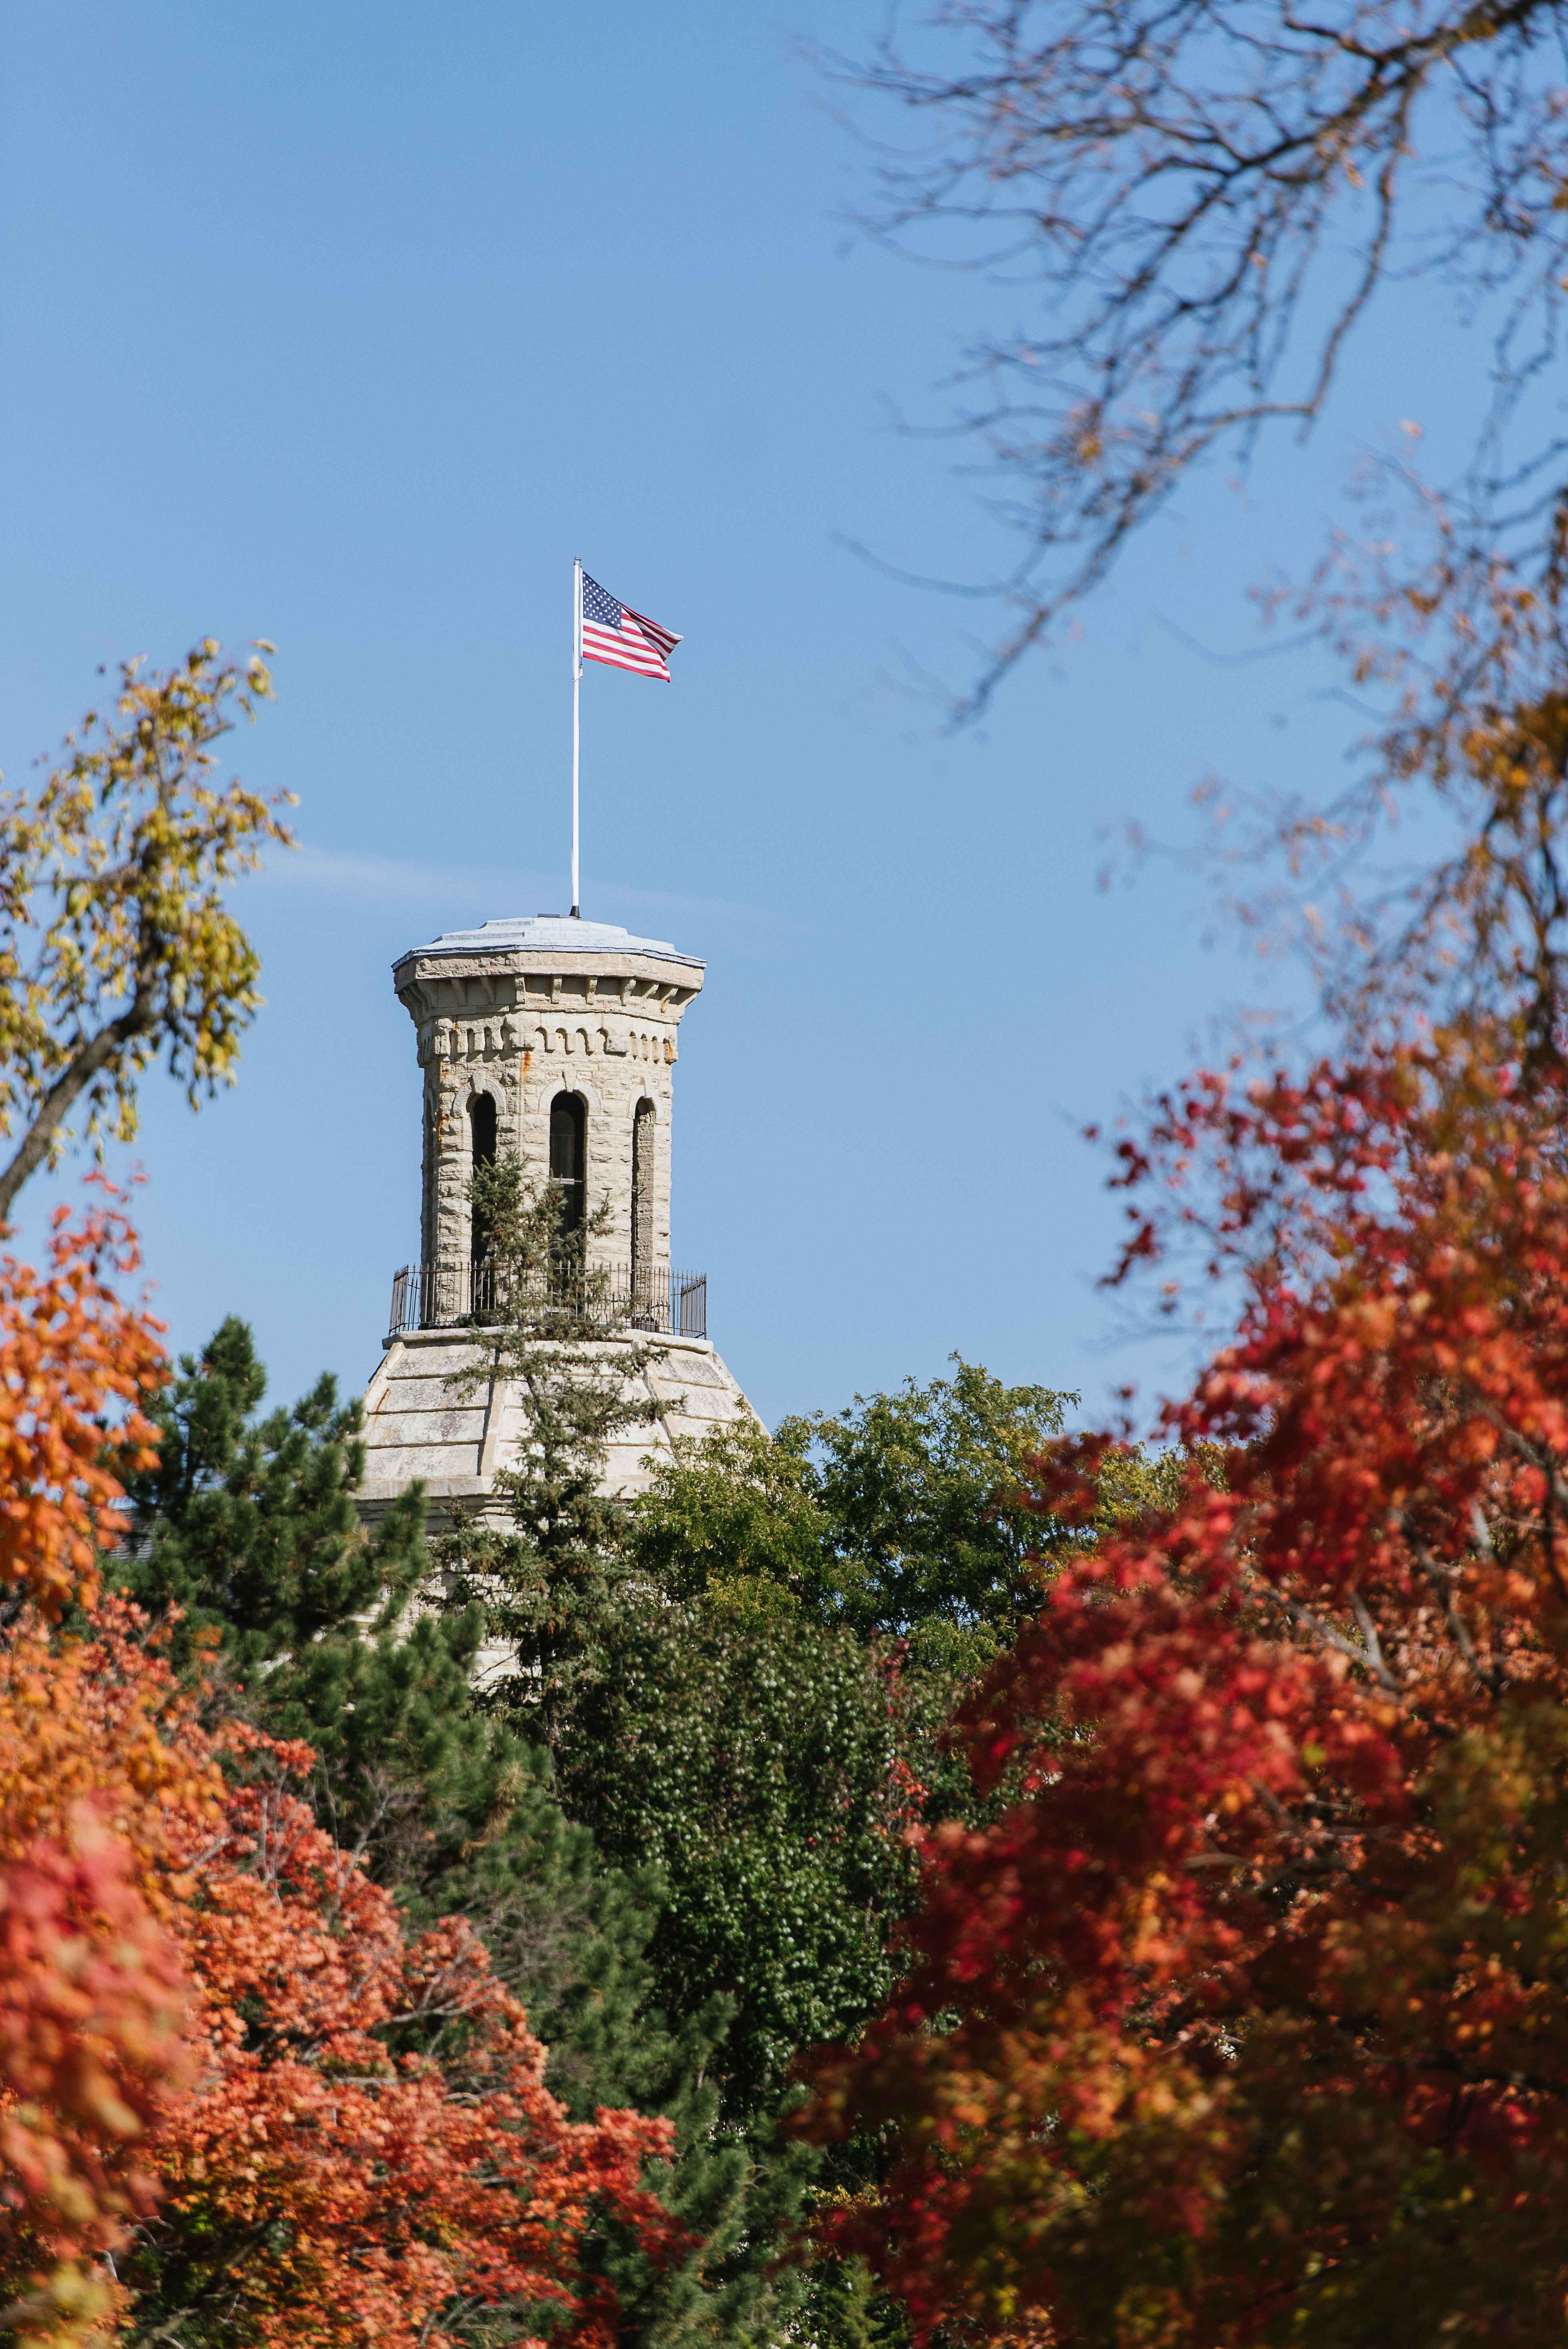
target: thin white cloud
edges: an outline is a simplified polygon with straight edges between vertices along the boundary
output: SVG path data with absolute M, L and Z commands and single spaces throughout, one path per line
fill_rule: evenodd
M 471 924 L 512 915 L 565 911 L 560 876 L 519 867 L 447 864 L 331 848 L 307 842 L 295 850 L 272 853 L 256 880 L 274 891 L 366 907 L 420 907 L 430 919 Z M 588 877 L 583 894 L 593 917 L 621 921 L 630 927 L 667 932 L 677 926 L 702 932 L 714 947 L 772 956 L 786 952 L 799 935 L 799 926 L 769 910 L 729 901 L 652 891 Z

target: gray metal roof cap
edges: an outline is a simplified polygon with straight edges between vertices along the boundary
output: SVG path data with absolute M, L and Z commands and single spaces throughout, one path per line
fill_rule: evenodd
M 475 928 L 442 934 L 426 946 L 409 949 L 407 953 L 469 955 L 529 951 L 621 955 L 640 954 L 655 956 L 701 969 L 705 967 L 700 959 L 680 952 L 669 942 L 634 936 L 624 927 L 565 916 L 540 915 L 493 919 Z

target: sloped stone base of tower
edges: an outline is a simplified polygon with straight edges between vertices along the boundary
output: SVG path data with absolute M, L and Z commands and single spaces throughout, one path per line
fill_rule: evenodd
M 469 1514 L 504 1523 L 507 1510 L 492 1491 L 495 1472 L 516 1463 L 527 1434 L 527 1402 L 515 1382 L 493 1372 L 493 1343 L 483 1331 L 447 1328 L 408 1331 L 392 1340 L 364 1396 L 366 1473 L 357 1495 L 361 1516 L 372 1524 L 418 1479 L 426 1486 L 428 1530 L 438 1533 L 449 1521 L 454 1503 Z M 701 1437 L 717 1426 L 755 1416 L 735 1380 L 708 1340 L 629 1331 L 586 1350 L 598 1356 L 626 1358 L 625 1381 L 638 1400 L 652 1399 L 660 1411 L 656 1422 L 630 1428 L 610 1452 L 603 1488 L 609 1495 L 626 1497 L 646 1487 L 651 1475 L 646 1461 L 669 1457 L 675 1437 Z M 452 1388 L 451 1377 L 471 1366 L 483 1373 L 483 1383 L 466 1393 Z

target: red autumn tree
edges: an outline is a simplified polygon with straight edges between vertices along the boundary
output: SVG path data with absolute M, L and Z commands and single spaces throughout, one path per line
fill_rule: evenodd
M 1217 1079 L 1167 1104 L 1148 1149 L 1128 1151 L 1127 1179 L 1181 1203 L 1203 1161 L 1218 1170 L 1217 1257 L 1249 1252 L 1242 1326 L 1170 1419 L 1172 1435 L 1222 1450 L 1222 1486 L 1194 1475 L 1178 1507 L 1120 1531 L 1058 1575 L 1037 1620 L 992 1673 L 961 1721 L 977 1783 L 998 1800 L 993 1825 L 933 1835 L 905 1982 L 859 2045 L 823 2061 L 810 2125 L 823 2137 L 852 2123 L 890 2132 L 886 2186 L 834 2229 L 906 2297 L 919 2335 L 1158 2344 L 1542 2343 L 1563 2338 L 1568 2281 L 1568 1094 L 1561 1062 L 1472 1034 L 1463 1049 L 1398 1053 L 1235 1096 Z M 1040 1464 L 1041 1506 L 1092 1508 L 1096 1446 Z M 1134 1253 L 1159 1247 L 1159 1217 L 1138 1226 Z
M 292 1785 L 314 1756 L 231 1731 L 228 1778 L 188 1696 L 141 1643 L 135 1610 L 112 1602 L 84 1638 L 61 1640 L 32 1614 L 15 1623 L 0 1655 L 0 2054 L 7 2090 L 0 2112 L 7 2221 L 0 2234 L 0 2278 L 9 2322 L 36 2340 L 68 2338 L 77 2319 L 170 2342 L 416 2344 L 521 2338 L 539 2330 L 595 2348 L 614 2339 L 614 2299 L 579 2267 L 590 2209 L 617 2215 L 658 2259 L 684 2247 L 680 2230 L 639 2182 L 645 2164 L 668 2149 L 669 2125 L 614 2112 L 573 2126 L 542 2085 L 544 2054 L 468 1928 L 453 1923 L 410 1940 L 392 1900 L 319 1829 Z
M 234 2344 L 336 2342 L 431 2349 L 474 2340 L 520 2342 L 540 2333 L 591 2349 L 611 2349 L 616 2310 L 613 2292 L 583 2270 L 582 2249 L 592 2213 L 617 2217 L 658 2262 L 686 2247 L 683 2230 L 640 2182 L 646 2162 L 670 2151 L 671 2124 L 613 2111 L 573 2125 L 542 2084 L 546 2055 L 469 1927 L 454 1920 L 410 1940 L 393 1899 L 322 1831 L 294 1788 L 315 1763 L 311 1750 L 229 1731 L 232 1785 L 217 1827 L 189 1809 L 172 1832 L 175 1934 L 193 1982 L 197 2085 L 168 2110 L 150 2147 L 159 2193 L 119 2261 L 139 2338 Z M 134 1619 L 115 1612 L 99 1620 L 100 1670 L 134 1682 L 148 1670 L 129 1639 Z M 188 1706 L 169 1693 L 181 1748 L 202 1743 Z
M 149 1433 L 134 1406 L 161 1368 L 156 1327 L 119 1302 L 108 1277 L 135 1270 L 134 1241 L 120 1216 L 107 1210 L 57 1228 L 50 1276 L 0 1264 L 0 1423 L 5 1446 L 0 1557 L 14 1592 L 0 1652 L 0 2321 L 25 2343 L 156 2337 L 169 2343 L 519 2341 L 540 2330 L 588 2345 L 611 2339 L 614 2300 L 579 2264 L 589 2211 L 614 2213 L 658 2259 L 683 2247 L 679 2230 L 639 2182 L 645 2162 L 667 2149 L 668 2125 L 614 2112 L 573 2127 L 542 2086 L 543 2053 L 465 1927 L 407 1939 L 393 1901 L 321 1832 L 291 1785 L 313 1757 L 253 1737 L 219 1748 L 120 1603 L 63 1632 L 47 1619 L 70 1596 L 94 1600 L 90 1557 L 117 1530 L 115 1466 L 144 1454 Z
M 518 2341 L 539 2330 L 595 2348 L 614 2335 L 614 2298 L 580 2267 L 589 2214 L 614 2213 L 658 2260 L 684 2246 L 678 2229 L 639 2182 L 646 2161 L 667 2149 L 668 2125 L 614 2112 L 573 2127 L 542 2085 L 544 2054 L 472 1935 L 456 1924 L 410 1942 L 392 1902 L 318 1828 L 290 1782 L 312 1757 L 257 1740 L 223 1754 L 118 1605 L 68 1633 L 50 1625 L 70 1603 L 96 1604 L 95 1557 L 120 1530 L 119 1469 L 148 1460 L 152 1433 L 137 1406 L 164 1372 L 158 1328 L 118 1294 L 138 1268 L 134 1235 L 112 1201 L 77 1221 L 57 1218 L 47 1274 L 0 1260 L 0 1578 L 10 1589 L 0 1655 L 0 2323 L 24 2344 L 139 2338 L 211 2344 Z
M 0 1259 L 0 1570 L 7 1630 L 0 1653 L 0 2320 L 28 2338 L 63 2339 L 106 2310 L 110 2295 L 99 2262 L 153 2194 L 144 2143 L 167 2095 L 188 2073 L 185 1971 L 170 1924 L 168 1817 L 215 1816 L 220 1784 L 207 1757 L 163 1740 L 147 1709 L 133 1702 L 111 1712 L 81 1642 L 52 1642 L 46 1621 L 73 1598 L 93 1598 L 96 1549 L 118 1532 L 116 1466 L 145 1458 L 151 1433 L 136 1406 L 162 1371 L 157 1328 L 120 1300 L 112 1283 L 135 1272 L 135 1243 L 120 1213 L 108 1204 L 77 1222 L 57 1218 L 48 1274 Z

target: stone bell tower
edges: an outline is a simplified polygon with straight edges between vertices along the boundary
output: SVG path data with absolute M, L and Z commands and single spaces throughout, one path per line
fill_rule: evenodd
M 359 1505 L 371 1518 L 417 1477 L 424 1482 L 438 1525 L 454 1501 L 489 1515 L 493 1475 L 526 1442 L 527 1409 L 499 1376 L 479 1395 L 454 1389 L 453 1374 L 490 1356 L 484 1339 L 487 1279 L 478 1258 L 467 1192 L 477 1166 L 514 1153 L 531 1185 L 558 1185 L 569 1222 L 608 1210 L 590 1250 L 625 1332 L 606 1341 L 660 1408 L 655 1424 L 632 1430 L 608 1463 L 607 1489 L 629 1493 L 646 1481 L 645 1456 L 668 1451 L 672 1436 L 700 1433 L 750 1409 L 707 1337 L 707 1278 L 672 1266 L 670 1248 L 672 1084 L 680 1019 L 704 985 L 704 965 L 669 945 L 577 918 L 542 916 L 490 922 L 408 951 L 393 966 L 394 987 L 415 1025 L 423 1084 L 419 1258 L 396 1274 L 386 1354 L 365 1395 L 366 1471 Z M 653 1357 L 643 1371 L 633 1369 L 638 1349 Z

